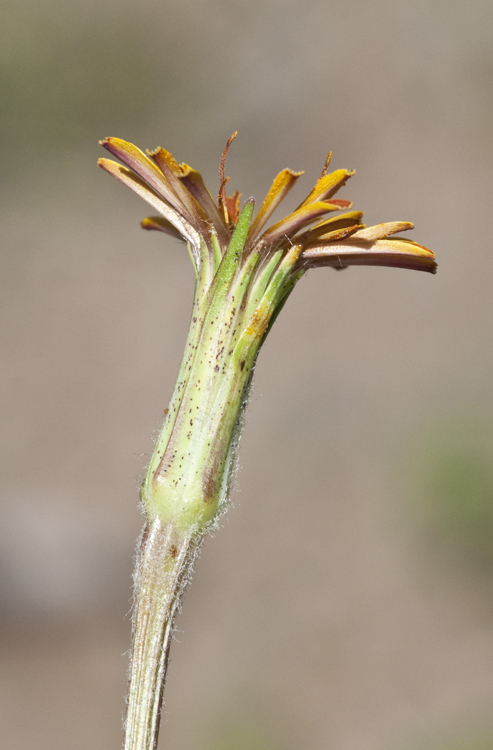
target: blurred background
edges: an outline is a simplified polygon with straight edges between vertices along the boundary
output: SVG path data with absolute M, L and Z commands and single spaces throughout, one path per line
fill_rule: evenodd
M 120 136 L 144 148 L 163 146 L 202 172 L 213 193 L 217 190 L 219 157 L 230 133 L 240 131 L 227 159 L 231 189 L 262 199 L 276 173 L 285 167 L 307 170 L 285 207 L 297 206 L 319 175 L 328 149 L 334 151 L 333 167 L 356 168 L 357 174 L 341 194 L 366 212 L 367 223 L 411 219 L 417 226 L 411 237 L 438 252 L 437 277 L 392 269 L 318 270 L 302 281 L 279 318 L 259 359 L 231 507 L 218 534 L 208 539 L 181 614 L 169 672 L 160 747 L 187 750 L 487 750 L 493 747 L 493 399 L 492 391 L 493 247 L 487 216 L 493 202 L 493 4 L 488 0 L 452 3 L 441 0 L 251 0 L 247 3 L 222 0 L 85 0 L 5 0 L 0 11 L 0 70 L 2 427 L 0 557 L 0 722 L 3 747 L 9 750 L 109 750 L 120 746 L 130 628 L 132 555 L 143 520 L 137 507 L 138 487 L 176 375 L 190 315 L 193 275 L 185 250 L 172 239 L 143 233 L 138 222 L 150 212 L 138 198 L 95 167 L 102 136 Z

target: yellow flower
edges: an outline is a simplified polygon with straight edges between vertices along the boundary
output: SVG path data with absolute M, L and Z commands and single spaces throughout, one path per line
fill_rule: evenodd
M 350 211 L 352 203 L 333 197 L 355 172 L 342 168 L 328 174 L 330 153 L 321 175 L 307 198 L 289 215 L 266 229 L 270 217 L 303 173 L 285 169 L 278 174 L 250 226 L 242 255 L 245 260 L 253 251 L 267 258 L 281 249 L 287 252 L 295 248 L 299 252 L 294 272 L 317 266 L 330 266 L 339 269 L 352 265 L 376 265 L 408 268 L 436 273 L 435 253 L 414 242 L 394 235 L 413 228 L 413 224 L 405 221 L 395 221 L 367 227 L 362 222 L 362 211 Z M 224 256 L 239 216 L 240 192 L 228 197 L 225 192 L 224 161 L 234 133 L 224 151 L 220 169 L 221 185 L 217 202 L 212 197 L 199 172 L 185 164 L 178 164 L 169 152 L 160 148 L 145 154 L 132 144 L 117 138 L 105 138 L 100 144 L 126 166 L 107 159 L 99 159 L 99 165 L 144 198 L 160 215 L 143 219 L 142 228 L 162 231 L 188 243 L 197 266 L 200 262 L 201 238 L 206 242 L 211 258 L 217 246 Z M 345 212 L 328 219 L 327 214 L 341 210 Z

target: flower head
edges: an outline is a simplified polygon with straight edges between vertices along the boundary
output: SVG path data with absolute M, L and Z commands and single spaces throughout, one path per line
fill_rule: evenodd
M 224 151 L 220 168 L 220 187 L 217 202 L 212 197 L 199 173 L 186 164 L 178 164 L 169 152 L 161 148 L 146 154 L 121 139 L 107 138 L 101 144 L 124 164 L 101 158 L 100 166 L 143 197 L 160 214 L 143 220 L 143 228 L 162 231 L 186 242 L 194 266 L 196 281 L 191 326 L 177 384 L 140 493 L 147 515 L 187 527 L 205 528 L 225 506 L 241 421 L 256 358 L 265 337 L 294 286 L 310 267 L 329 265 L 337 269 L 356 264 L 394 266 L 435 272 L 435 254 L 420 245 L 391 235 L 412 228 L 410 222 L 392 222 L 370 227 L 363 225 L 361 211 L 351 211 L 351 202 L 333 197 L 354 173 L 343 168 L 329 173 L 330 154 L 317 182 L 305 200 L 283 220 L 268 224 L 275 210 L 303 173 L 285 169 L 278 174 L 255 217 L 253 199 L 249 199 L 240 211 L 240 193 L 227 196 L 224 164 L 231 137 Z
M 230 482 L 256 357 L 274 320 L 294 287 L 309 267 L 328 265 L 339 269 L 354 264 L 394 266 L 436 272 L 435 256 L 429 249 L 393 235 L 413 227 L 410 222 L 392 222 L 366 228 L 360 211 L 351 211 L 351 202 L 333 197 L 354 173 L 343 168 L 329 173 L 330 154 L 317 182 L 305 200 L 287 217 L 269 225 L 273 213 L 303 173 L 284 169 L 277 176 L 255 217 L 252 198 L 240 209 L 240 193 L 226 194 L 225 158 L 234 134 L 228 142 L 221 159 L 219 196 L 215 202 L 198 172 L 185 164 L 178 164 L 169 152 L 161 148 L 145 154 L 133 145 L 117 138 L 107 138 L 100 143 L 124 164 L 101 158 L 100 166 L 143 197 L 160 215 L 143 219 L 143 228 L 162 231 L 186 242 L 195 269 L 196 281 L 190 328 L 176 385 L 140 492 L 148 523 L 141 544 L 136 577 L 137 604 L 134 619 L 134 640 L 126 728 L 125 749 L 156 747 L 163 688 L 174 616 L 202 537 L 226 507 Z
M 331 155 L 329 153 L 320 177 L 306 199 L 289 215 L 268 227 L 270 217 L 303 173 L 285 169 L 278 174 L 260 208 L 250 224 L 242 252 L 243 262 L 251 255 L 259 255 L 264 263 L 280 250 L 284 254 L 295 251 L 298 258 L 292 267 L 292 275 L 311 267 L 330 266 L 339 269 L 352 265 L 377 265 L 407 268 L 436 273 L 435 253 L 414 242 L 394 235 L 413 228 L 413 224 L 405 221 L 394 221 L 368 227 L 362 223 L 363 212 L 351 210 L 351 201 L 333 198 L 355 171 L 344 169 L 328 172 Z M 227 197 L 225 188 L 229 178 L 224 177 L 225 154 L 236 133 L 230 139 L 224 151 L 220 171 L 221 183 L 217 202 L 213 199 L 200 173 L 186 164 L 178 164 L 169 152 L 161 147 L 145 154 L 132 144 L 117 138 L 105 138 L 100 144 L 126 166 L 107 159 L 99 159 L 99 165 L 144 198 L 160 214 L 143 220 L 142 227 L 149 230 L 159 230 L 188 243 L 196 270 L 209 257 L 213 265 L 225 254 L 240 216 L 240 192 Z M 201 249 L 202 241 L 207 246 L 206 255 Z M 335 217 L 327 218 L 331 213 L 340 212 Z

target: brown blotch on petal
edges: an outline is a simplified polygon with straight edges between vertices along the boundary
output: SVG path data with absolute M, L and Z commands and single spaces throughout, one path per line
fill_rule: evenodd
M 337 206 L 340 209 L 347 209 L 352 207 L 352 201 L 347 200 L 343 199 L 336 199 L 330 198 L 329 202 L 333 205 Z
M 240 198 L 242 194 L 237 190 L 233 195 L 225 197 L 225 205 L 228 216 L 230 226 L 235 227 L 238 220 L 239 215 L 240 211 Z

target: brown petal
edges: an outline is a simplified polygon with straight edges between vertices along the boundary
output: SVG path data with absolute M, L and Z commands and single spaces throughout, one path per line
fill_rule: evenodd
M 224 200 L 225 202 L 225 206 L 231 225 L 235 228 L 240 212 L 240 198 L 242 194 L 237 190 L 233 195 L 229 196 L 225 196 Z
M 341 268 L 351 265 L 374 265 L 406 268 L 436 273 L 435 254 L 428 249 L 413 242 L 398 238 L 377 240 L 373 242 L 361 240 L 354 242 L 354 236 L 346 241 L 339 244 L 330 244 L 307 248 L 301 255 L 300 260 L 304 260 L 309 267 L 330 266 Z

